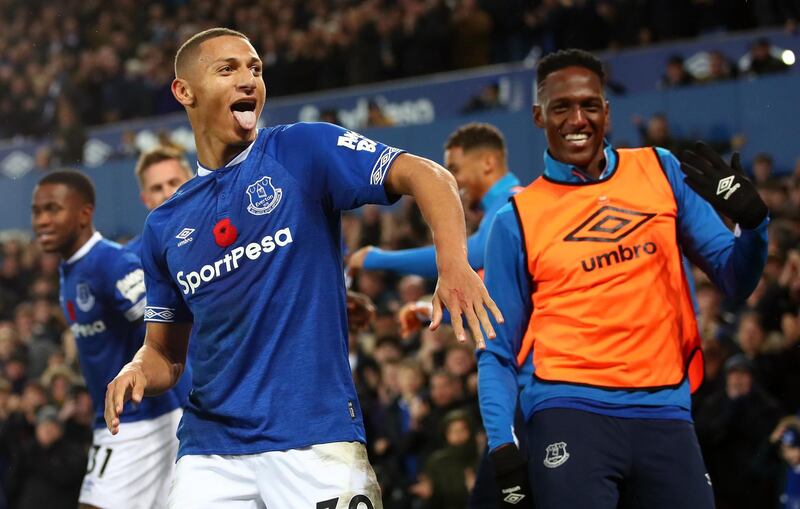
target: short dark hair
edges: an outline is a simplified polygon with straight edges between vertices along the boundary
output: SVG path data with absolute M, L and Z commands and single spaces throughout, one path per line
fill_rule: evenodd
M 174 64 L 176 78 L 180 76 L 188 58 L 204 41 L 223 36 L 230 36 L 239 37 L 248 41 L 250 40 L 246 35 L 238 31 L 222 27 L 217 27 L 202 31 L 192 36 L 182 44 L 176 53 Z
M 460 127 L 449 136 L 445 144 L 445 149 L 450 149 L 458 147 L 465 151 L 465 152 L 476 148 L 488 148 L 500 151 L 505 154 L 506 149 L 504 136 L 498 128 L 488 123 L 484 123 L 472 122 Z
M 95 205 L 95 190 L 92 182 L 86 174 L 76 170 L 59 170 L 48 174 L 39 180 L 37 185 L 54 184 L 61 184 L 66 186 L 79 195 L 84 202 Z
M 548 55 L 541 59 L 537 65 L 537 88 L 540 87 L 548 75 L 562 69 L 575 66 L 584 68 L 596 74 L 600 80 L 601 84 L 605 86 L 606 78 L 606 74 L 602 63 L 597 57 L 586 51 L 578 49 L 568 49 L 557 51 Z

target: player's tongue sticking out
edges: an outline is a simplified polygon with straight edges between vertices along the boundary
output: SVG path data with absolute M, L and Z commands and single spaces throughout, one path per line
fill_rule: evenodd
M 239 125 L 242 129 L 247 130 L 251 130 L 255 127 L 256 123 L 256 118 L 255 111 L 238 111 L 234 110 L 233 114 Z
M 256 104 L 255 100 L 244 99 L 234 103 L 231 107 L 232 113 L 236 121 L 243 130 L 252 130 L 256 125 Z

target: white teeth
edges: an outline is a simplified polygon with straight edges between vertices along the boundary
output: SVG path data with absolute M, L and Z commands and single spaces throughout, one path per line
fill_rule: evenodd
M 565 139 L 569 141 L 583 141 L 588 139 L 590 135 L 581 133 L 576 133 L 578 134 L 569 134 L 565 135 Z

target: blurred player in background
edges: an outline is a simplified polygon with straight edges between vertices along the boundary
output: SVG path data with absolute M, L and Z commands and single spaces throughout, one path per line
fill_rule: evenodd
M 174 147 L 164 146 L 157 146 L 140 154 L 135 169 L 135 173 L 140 189 L 140 197 L 146 208 L 151 211 L 166 201 L 176 192 L 179 187 L 193 177 L 193 173 L 182 151 Z M 137 235 L 126 244 L 127 248 L 139 254 L 141 253 L 141 235 Z
M 124 402 L 158 394 L 173 386 L 184 368 L 190 331 L 196 343 L 192 393 L 179 430 L 180 447 L 175 480 L 170 496 L 170 507 L 314 507 L 319 508 L 382 507 L 378 485 L 366 454 L 364 428 L 347 357 L 347 328 L 341 252 L 340 211 L 368 203 L 390 203 L 402 193 L 414 196 L 434 232 L 440 276 L 434 302 L 436 326 L 445 306 L 451 311 L 456 335 L 465 342 L 462 312 L 475 336 L 494 334 L 486 308 L 499 320 L 503 319 L 467 261 L 465 225 L 454 178 L 440 166 L 330 124 L 306 123 L 256 129 L 265 98 L 261 61 L 245 35 L 228 29 L 211 29 L 191 37 L 176 54 L 173 94 L 188 112 L 198 151 L 198 175 L 148 217 L 143 235 L 143 262 L 147 280 L 146 343 L 107 389 L 106 422 L 112 433 L 120 433 Z
M 603 140 L 609 123 L 609 107 L 604 95 L 605 76 L 601 62 L 587 52 L 568 49 L 543 58 L 538 65 L 534 123 L 544 130 L 549 147 L 544 156 L 544 173 L 498 212 L 487 242 L 485 282 L 507 317 L 496 338 L 479 355 L 479 400 L 495 466 L 507 473 L 507 481 L 500 481 L 500 495 L 511 508 L 527 471 L 514 442 L 512 423 L 515 408 L 517 352 L 527 344 L 533 348 L 534 374 L 519 396 L 527 422 L 530 480 L 537 508 L 616 508 L 619 503 L 633 503 L 633 507 L 711 509 L 714 505 L 712 489 L 692 425 L 690 392 L 702 382 L 703 356 L 681 252 L 705 272 L 732 300 L 745 300 L 759 280 L 767 255 L 767 208 L 741 170 L 736 154 L 729 165 L 702 143 L 680 163 L 669 151 L 658 148 L 615 150 Z M 735 233 L 728 230 L 717 212 L 737 224 Z
M 483 210 L 483 216 L 477 230 L 467 239 L 468 259 L 471 267 L 477 271 L 482 271 L 485 247 L 488 231 L 495 214 L 520 187 L 519 179 L 508 170 L 505 140 L 502 133 L 494 126 L 484 123 L 470 123 L 460 127 L 449 136 L 445 144 L 444 160 L 445 166 L 455 177 L 467 208 Z M 350 269 L 385 270 L 402 274 L 415 274 L 428 278 L 435 278 L 437 274 L 436 254 L 434 246 L 394 251 L 386 251 L 373 246 L 364 246 L 352 254 L 348 261 Z
M 80 493 L 80 507 L 115 508 L 151 508 L 166 507 L 166 498 L 172 477 L 178 445 L 175 433 L 189 386 L 188 377 L 183 377 L 162 395 L 137 404 L 126 404 L 123 419 L 126 430 L 114 436 L 104 427 L 103 412 L 106 386 L 143 343 L 145 328 L 142 318 L 145 310 L 144 274 L 138 257 L 115 243 L 106 240 L 93 227 L 95 196 L 92 182 L 80 172 L 58 171 L 49 174 L 40 180 L 34 191 L 32 207 L 32 226 L 43 251 L 59 253 L 63 260 L 60 269 L 60 298 L 65 316 L 76 339 L 81 369 L 95 408 L 94 437 L 87 470 Z
M 466 206 L 470 208 L 479 208 L 484 212 L 478 228 L 467 240 L 468 259 L 472 268 L 482 274 L 488 232 L 497 211 L 507 203 L 511 196 L 521 190 L 519 179 L 508 170 L 506 144 L 502 132 L 494 126 L 486 123 L 469 123 L 452 132 L 446 141 L 444 156 L 445 166 L 455 177 Z M 348 264 L 351 269 L 386 270 L 404 274 L 415 274 L 429 278 L 437 277 L 436 253 L 432 246 L 390 252 L 369 245 L 357 250 L 350 258 Z M 483 457 L 468 506 L 474 509 L 495 507 L 497 498 L 493 469 L 487 454 Z M 404 305 L 398 314 L 402 334 L 407 335 L 415 332 L 432 317 L 432 304 L 422 301 Z M 524 385 L 531 376 L 532 362 L 522 362 L 519 375 L 520 385 Z M 524 453 L 526 438 L 524 434 L 518 437 L 520 448 Z

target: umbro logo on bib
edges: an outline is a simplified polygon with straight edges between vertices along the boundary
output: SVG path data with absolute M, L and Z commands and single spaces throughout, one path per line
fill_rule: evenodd
M 656 214 L 647 212 L 643 212 L 606 205 L 598 209 L 567 235 L 563 240 L 569 242 L 603 242 L 614 243 L 620 241 L 652 219 Z

